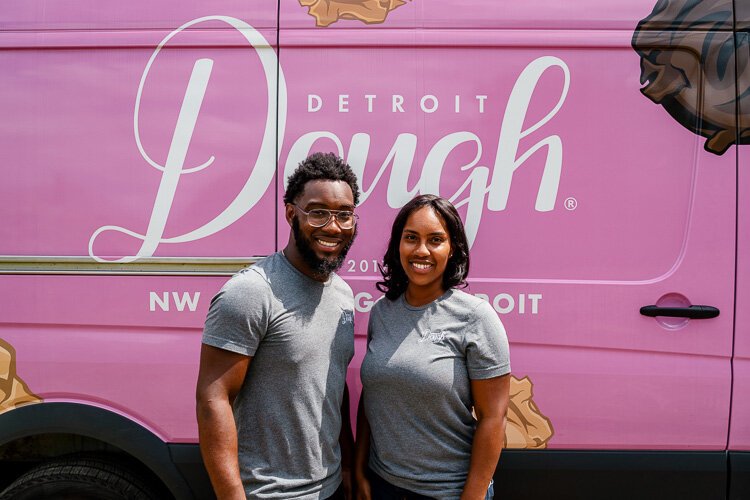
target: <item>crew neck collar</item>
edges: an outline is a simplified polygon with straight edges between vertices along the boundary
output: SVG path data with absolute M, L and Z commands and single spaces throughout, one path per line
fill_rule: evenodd
M 440 296 L 432 301 L 426 304 L 419 306 L 413 306 L 408 303 L 405 297 L 405 292 L 400 295 L 399 300 L 405 309 L 417 311 L 426 309 L 443 301 L 448 299 L 454 292 L 452 288 L 446 291 Z
M 308 276 L 302 272 L 291 263 L 282 249 L 277 253 L 281 256 L 281 260 L 295 273 L 304 279 L 318 286 L 328 287 L 332 283 L 333 277 L 335 273 L 330 273 L 326 281 L 319 281 L 312 278 Z

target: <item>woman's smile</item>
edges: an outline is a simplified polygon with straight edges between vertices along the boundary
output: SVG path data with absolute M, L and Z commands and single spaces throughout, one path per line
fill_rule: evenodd
M 428 262 L 411 262 L 411 266 L 415 268 L 417 272 L 425 272 L 430 270 L 433 266 L 433 264 Z

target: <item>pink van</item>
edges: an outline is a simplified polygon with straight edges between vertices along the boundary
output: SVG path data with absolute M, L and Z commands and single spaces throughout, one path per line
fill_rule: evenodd
M 357 171 L 363 191 L 358 239 L 340 273 L 355 290 L 357 355 L 348 375 L 356 403 L 368 312 L 380 295 L 374 287 L 390 224 L 398 208 L 418 193 L 437 193 L 454 201 L 464 219 L 473 249 L 469 291 L 490 301 L 510 334 L 514 370 L 506 442 L 494 489 L 504 498 L 742 499 L 750 495 L 750 203 L 750 104 L 750 2 L 669 0 L 462 2 L 440 0 L 158 1 L 30 0 L 5 4 L 0 15 L 0 454 L 0 498 L 17 499 L 34 490 L 51 499 L 65 490 L 81 497 L 202 499 L 212 497 L 197 445 L 194 394 L 201 329 L 211 297 L 233 272 L 279 249 L 288 237 L 280 202 L 285 177 L 310 151 L 335 151 Z

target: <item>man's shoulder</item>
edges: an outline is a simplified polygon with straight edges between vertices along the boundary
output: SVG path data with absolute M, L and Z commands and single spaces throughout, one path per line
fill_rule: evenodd
M 263 265 L 264 260 L 242 269 L 232 276 L 225 284 L 222 288 L 223 293 L 231 295 L 262 292 L 269 289 L 270 285 L 270 279 L 269 274 Z
M 336 273 L 332 273 L 330 278 L 331 280 L 331 285 L 338 290 L 353 296 L 353 292 L 350 286 L 341 276 Z
M 252 265 L 239 272 L 244 273 L 253 272 L 267 281 L 269 277 L 281 271 L 282 268 L 280 260 L 282 257 L 278 251 L 260 259 Z
M 276 279 L 280 279 L 284 280 L 291 271 L 289 265 L 281 253 L 276 252 L 239 271 L 234 277 L 240 282 L 262 283 L 271 284 Z
M 337 273 L 331 273 L 331 284 L 346 290 L 350 290 L 352 289 L 346 281 Z
M 273 305 L 269 285 L 264 276 L 253 265 L 238 272 L 230 278 L 213 298 L 208 311 L 204 328 L 204 343 L 248 355 L 253 355 L 254 351 L 248 350 L 239 350 L 226 347 L 225 340 L 232 339 L 238 346 L 242 344 L 241 340 L 248 332 L 249 325 L 263 325 L 271 312 Z

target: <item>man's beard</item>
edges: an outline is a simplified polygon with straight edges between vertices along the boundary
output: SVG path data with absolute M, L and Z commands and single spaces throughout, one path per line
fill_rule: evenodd
M 343 247 L 341 251 L 336 257 L 330 258 L 319 258 L 312 248 L 312 241 L 304 235 L 300 229 L 298 217 L 296 215 L 292 221 L 292 229 L 295 241 L 295 245 L 303 260 L 312 271 L 316 277 L 327 279 L 331 273 L 337 271 L 343 264 L 349 250 L 357 235 L 357 227 L 355 226 L 352 237 Z

